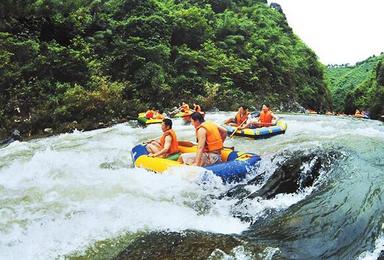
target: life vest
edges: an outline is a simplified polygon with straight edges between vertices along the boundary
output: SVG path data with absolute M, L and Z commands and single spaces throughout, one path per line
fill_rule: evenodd
M 146 118 L 149 119 L 153 118 L 154 112 L 152 110 L 148 110 L 145 115 Z
M 248 119 L 248 115 L 246 112 L 242 117 L 239 112 L 236 114 L 235 120 L 236 118 L 236 124 L 239 125 L 240 125 Z
M 195 112 L 201 112 L 201 109 L 200 105 L 195 105 L 194 108 Z
M 206 129 L 206 143 L 204 149 L 205 152 L 211 152 L 221 150 L 223 147 L 223 141 L 220 134 L 219 130 L 216 124 L 212 122 L 206 121 L 196 128 L 196 137 L 197 135 L 197 131 L 202 127 Z
M 170 130 L 165 131 L 161 137 L 160 138 L 160 145 L 162 149 L 164 148 L 165 140 L 166 136 L 170 135 L 172 139 L 172 141 L 169 149 L 166 154 L 166 155 L 170 155 L 178 152 L 178 143 L 177 139 L 176 134 L 173 129 L 168 129 Z
M 272 113 L 273 112 L 269 111 L 265 113 L 264 111 L 261 111 L 259 118 L 259 122 L 263 124 L 264 123 L 268 124 L 272 123 L 272 118 L 273 120 L 272 114 Z

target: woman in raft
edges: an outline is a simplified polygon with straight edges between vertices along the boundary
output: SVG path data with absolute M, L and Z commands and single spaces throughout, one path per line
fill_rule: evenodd
M 269 104 L 264 104 L 262 107 L 262 109 L 258 118 L 256 119 L 252 119 L 244 125 L 240 127 L 240 129 L 249 128 L 257 128 L 262 127 L 271 126 L 276 124 L 277 117 L 274 115 L 270 109 L 270 108 Z
M 175 131 L 172 128 L 172 120 L 165 118 L 167 119 L 163 119 L 163 121 L 161 125 L 161 130 L 163 131 L 163 135 L 160 138 L 147 142 L 146 148 L 149 153 L 149 155 L 147 156 L 154 157 L 160 157 L 165 158 L 175 154 L 178 153 L 178 143 Z

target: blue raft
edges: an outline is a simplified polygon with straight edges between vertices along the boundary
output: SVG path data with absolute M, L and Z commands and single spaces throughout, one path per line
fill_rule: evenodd
M 237 129 L 237 127 L 226 125 L 222 126 L 227 129 L 228 135 L 232 135 L 233 132 L 236 131 L 234 135 L 248 137 L 256 139 L 268 138 L 276 135 L 283 134 L 284 134 L 287 128 L 287 125 L 285 121 L 281 119 L 279 119 L 276 123 L 276 125 L 266 127 L 254 128 Z

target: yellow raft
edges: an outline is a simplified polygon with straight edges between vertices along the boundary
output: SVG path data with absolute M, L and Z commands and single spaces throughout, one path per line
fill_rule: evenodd
M 222 162 L 213 165 L 202 167 L 207 170 L 211 171 L 216 175 L 220 177 L 225 181 L 231 181 L 243 178 L 249 171 L 250 167 L 255 165 L 261 159 L 257 154 L 234 151 L 232 148 L 224 148 L 221 153 Z M 177 161 L 178 156 L 172 156 L 167 158 L 149 157 L 146 149 L 144 145 L 137 145 L 132 150 L 132 157 L 135 167 L 144 168 L 153 172 L 161 173 L 173 167 L 182 167 L 180 166 L 188 167 L 188 166 Z M 197 147 L 196 145 L 188 146 L 190 145 L 179 145 L 179 153 L 196 153 Z
M 152 119 L 147 119 L 145 115 L 147 114 L 144 112 L 138 114 L 138 119 L 137 117 L 138 122 L 144 125 L 155 124 L 161 124 L 163 120 L 164 119 L 156 119 L 150 118 Z

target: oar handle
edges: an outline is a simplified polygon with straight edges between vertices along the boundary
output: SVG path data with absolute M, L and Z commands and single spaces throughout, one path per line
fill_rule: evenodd
M 246 118 L 239 126 L 237 126 L 230 136 L 229 138 L 232 138 L 236 132 L 247 120 Z

